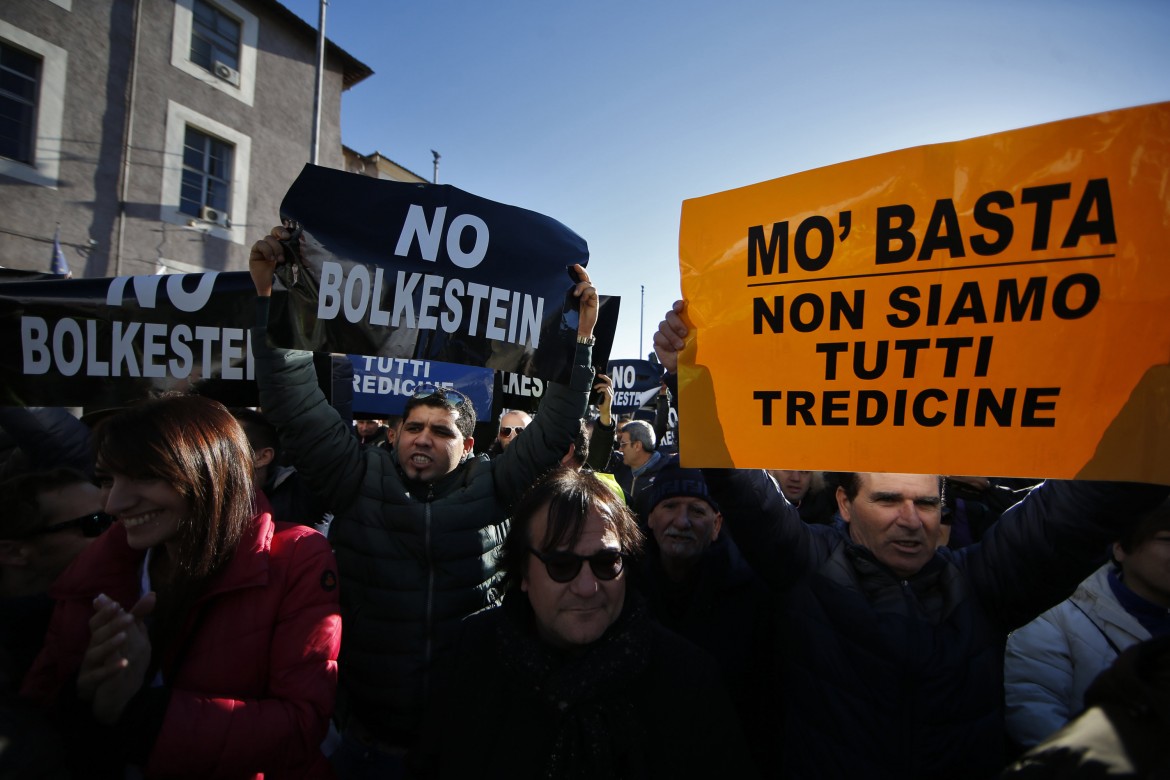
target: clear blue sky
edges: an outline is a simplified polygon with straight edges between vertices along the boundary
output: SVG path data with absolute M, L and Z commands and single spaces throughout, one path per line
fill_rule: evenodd
M 831 0 L 619 0 L 422 0 L 328 0 L 326 35 L 376 72 L 342 97 L 342 142 L 363 153 L 378 151 L 429 180 L 432 174 L 432 148 L 441 154 L 439 180 L 484 197 L 546 213 L 585 237 L 591 249 L 590 272 L 600 292 L 622 296 L 622 313 L 612 358 L 645 357 L 658 322 L 679 294 L 678 233 L 681 201 L 843 161 L 924 144 L 956 140 L 1116 108 L 1170 100 L 1170 2 L 1166 0 Z M 319 0 L 281 0 L 315 27 Z

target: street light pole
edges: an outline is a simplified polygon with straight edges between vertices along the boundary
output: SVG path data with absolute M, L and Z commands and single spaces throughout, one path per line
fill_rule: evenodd
M 643 284 L 641 287 L 640 327 L 639 338 L 639 349 L 644 348 L 643 332 L 644 324 L 644 310 L 645 288 Z
M 326 12 L 328 0 L 320 0 L 317 45 L 317 56 L 314 103 L 314 112 L 310 156 L 310 164 L 318 164 L 319 155 L 322 100 L 324 73 L 325 47 L 326 38 L 325 34 Z

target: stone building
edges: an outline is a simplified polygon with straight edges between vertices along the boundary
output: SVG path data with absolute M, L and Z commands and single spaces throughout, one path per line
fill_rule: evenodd
M 317 31 L 275 0 L 4 0 L 0 5 L 0 267 L 48 272 L 56 232 L 73 275 L 87 278 L 176 272 L 245 270 L 250 244 L 278 220 L 280 200 L 311 155 L 317 54 Z M 373 74 L 370 68 L 330 42 L 326 48 L 317 164 L 340 169 L 347 167 L 340 138 L 341 93 Z

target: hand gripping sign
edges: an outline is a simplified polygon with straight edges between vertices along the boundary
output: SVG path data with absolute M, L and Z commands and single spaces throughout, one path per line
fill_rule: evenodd
M 909 149 L 785 177 L 683 203 L 680 242 L 682 286 L 692 331 L 679 365 L 682 460 L 690 466 L 776 467 L 782 462 L 809 468 L 1009 476 L 1120 479 L 1170 483 L 1170 208 L 1165 182 L 1170 165 L 1170 102 L 1072 119 L 958 142 Z

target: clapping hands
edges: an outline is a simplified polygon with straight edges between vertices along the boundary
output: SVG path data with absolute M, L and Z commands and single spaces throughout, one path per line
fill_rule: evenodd
M 129 701 L 145 683 L 145 676 L 151 659 L 151 645 L 144 619 L 155 607 L 155 593 L 147 593 L 128 612 L 112 599 L 101 593 L 94 601 L 94 614 L 89 622 L 91 637 L 80 668 L 77 685 L 79 699 L 92 703 L 94 718 L 106 726 L 117 722 Z

